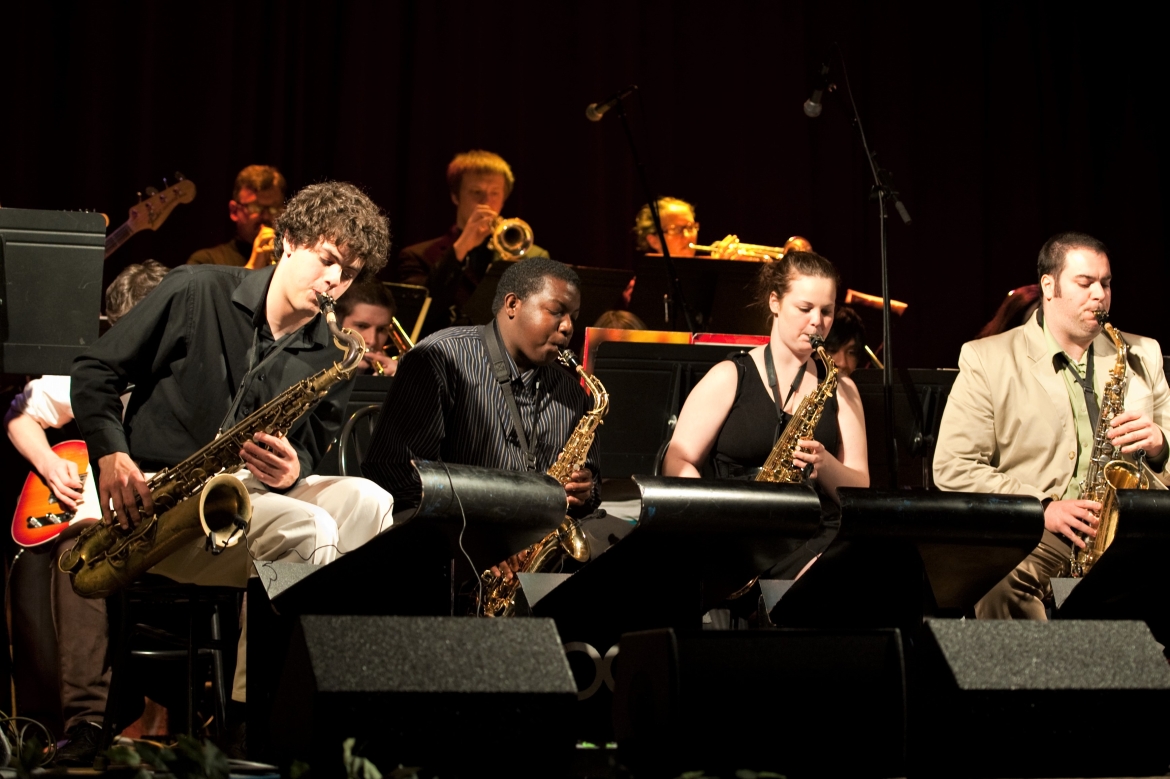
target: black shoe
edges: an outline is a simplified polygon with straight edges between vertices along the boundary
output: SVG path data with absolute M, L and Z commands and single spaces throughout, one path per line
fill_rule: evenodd
M 54 760 L 54 765 L 64 767 L 92 767 L 94 763 L 102 737 L 102 727 L 99 723 L 89 722 L 81 722 L 69 728 L 65 735 L 67 741 L 66 745 L 58 750 Z

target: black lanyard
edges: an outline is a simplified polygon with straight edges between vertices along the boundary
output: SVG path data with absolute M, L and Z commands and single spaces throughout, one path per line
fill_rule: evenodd
M 491 325 L 479 325 L 478 330 L 489 356 L 494 376 L 507 403 L 524 458 L 525 470 L 536 471 L 536 457 L 525 430 L 512 388 L 512 374 L 497 327 L 494 321 Z
M 1093 386 L 1093 347 L 1090 343 L 1086 359 L 1086 372 L 1084 376 L 1079 373 L 1075 364 L 1066 354 L 1061 353 L 1064 363 L 1084 392 L 1087 412 L 1089 416 L 1091 427 L 1095 431 L 1097 427 L 1099 418 L 1099 409 Z
M 776 403 L 778 420 L 783 422 L 784 414 L 783 409 L 800 385 L 807 368 L 807 361 L 801 365 L 794 379 L 788 394 L 781 403 L 778 382 L 770 343 L 765 346 L 765 364 L 767 376 Z
M 259 354 L 259 336 L 260 328 L 264 325 L 258 325 L 253 331 L 253 341 L 249 356 L 249 367 L 242 380 L 239 388 L 235 394 L 232 404 L 220 425 L 219 432 L 223 433 L 237 421 L 234 417 L 242 401 L 245 388 L 253 376 L 266 366 L 282 352 L 292 338 L 300 329 L 287 333 L 274 343 L 268 354 L 256 365 Z

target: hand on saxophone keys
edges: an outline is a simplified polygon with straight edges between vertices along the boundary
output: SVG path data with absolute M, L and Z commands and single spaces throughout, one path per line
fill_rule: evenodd
M 1059 500 L 1050 502 L 1044 510 L 1044 528 L 1055 534 L 1063 536 L 1079 548 L 1086 549 L 1086 543 L 1081 536 L 1095 537 L 1097 533 L 1096 528 L 1100 522 L 1098 515 L 1102 508 L 1101 504 L 1095 501 L 1080 499 L 1076 500 Z
M 1143 449 L 1148 457 L 1155 459 L 1161 455 L 1165 445 L 1164 433 L 1146 414 L 1133 411 L 1125 411 L 1113 418 L 1107 434 L 1113 446 L 1120 446 L 1123 453 L 1130 454 Z
M 100 474 L 98 485 L 99 499 L 102 509 L 102 524 L 108 527 L 116 523 L 125 531 L 139 523 L 143 515 L 149 516 L 155 511 L 150 489 L 141 471 L 127 453 L 116 452 L 98 458 L 98 467 Z
M 569 481 L 564 484 L 569 506 L 574 507 L 582 505 L 588 501 L 592 494 L 594 481 L 592 472 L 588 469 L 583 468 L 572 473 Z
M 274 436 L 260 431 L 255 433 L 254 440 L 245 442 L 240 452 L 240 456 L 246 466 L 255 478 L 267 486 L 279 489 L 290 487 L 298 480 L 300 472 L 300 463 L 295 448 L 282 436 Z

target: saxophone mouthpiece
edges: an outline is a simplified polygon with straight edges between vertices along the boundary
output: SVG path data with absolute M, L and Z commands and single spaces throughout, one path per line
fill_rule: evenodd
M 327 295 L 322 295 L 319 291 L 317 294 L 317 307 L 327 314 L 333 314 L 333 307 L 337 305 L 337 301 Z
M 1094 314 L 1099 324 L 1103 326 L 1109 321 L 1109 312 L 1106 310 L 1096 310 Z
M 824 346 L 825 342 L 824 338 L 814 333 L 809 336 L 809 340 L 812 347 L 816 349 Z
M 559 361 L 571 370 L 577 370 L 579 363 L 574 353 L 571 350 L 565 349 L 560 351 L 558 357 Z

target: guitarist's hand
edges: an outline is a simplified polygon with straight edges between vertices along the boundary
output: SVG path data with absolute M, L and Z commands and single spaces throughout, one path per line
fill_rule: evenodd
M 272 227 L 266 225 L 261 227 L 254 241 L 251 255 L 245 268 L 254 270 L 266 267 L 274 261 L 275 243 L 275 232 Z
M 83 502 L 83 486 L 76 464 L 52 453 L 37 469 L 60 504 L 71 512 L 76 511 L 78 506 Z
M 100 474 L 98 487 L 99 497 L 101 503 L 103 524 L 109 526 L 117 522 L 124 530 L 137 525 L 141 518 L 138 506 L 139 497 L 146 514 L 153 514 L 154 508 L 149 488 L 141 471 L 127 453 L 117 452 L 101 457 L 98 462 Z

